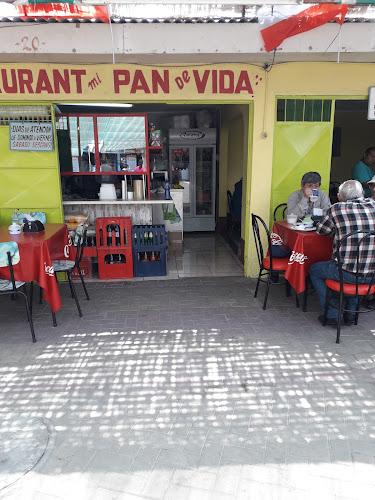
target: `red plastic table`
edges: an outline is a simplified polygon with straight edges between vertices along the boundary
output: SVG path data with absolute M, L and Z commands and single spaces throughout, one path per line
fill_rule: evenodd
M 308 273 L 309 268 L 314 262 L 327 261 L 332 258 L 332 248 L 333 238 L 327 236 L 319 235 L 314 231 L 305 232 L 292 229 L 292 225 L 284 221 L 280 222 L 275 222 L 273 228 L 271 236 L 271 240 L 273 244 L 283 243 L 293 250 L 289 258 L 288 267 L 285 273 L 285 277 L 298 295 L 305 290 L 305 279 Z
M 69 260 L 69 251 L 72 244 L 66 224 L 51 224 L 44 224 L 45 231 L 38 233 L 23 233 L 16 235 L 9 234 L 8 226 L 4 226 L 0 227 L 0 242 L 14 241 L 18 243 L 20 255 L 20 263 L 14 266 L 13 265 L 15 280 L 24 282 L 37 281 L 44 291 L 44 297 L 51 307 L 52 312 L 56 312 L 61 306 L 61 300 L 52 264 L 52 260 Z M 10 279 L 10 274 L 8 268 L 0 268 L 0 278 Z

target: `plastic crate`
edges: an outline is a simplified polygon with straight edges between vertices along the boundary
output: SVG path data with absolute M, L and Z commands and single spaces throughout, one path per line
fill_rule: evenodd
M 133 278 L 133 256 L 132 249 L 130 248 L 109 247 L 109 249 L 98 249 L 98 267 L 99 279 L 110 279 Z
M 134 276 L 138 277 L 161 276 L 166 276 L 166 262 L 167 258 L 166 253 L 166 235 L 164 225 L 134 225 L 132 229 L 133 261 L 134 271 Z
M 93 277 L 92 264 L 91 258 L 83 257 L 81 260 L 80 265 L 80 269 L 83 277 L 86 278 L 91 278 Z M 75 269 L 72 274 L 72 279 L 80 279 L 79 273 L 78 273 L 77 269 Z
M 166 249 L 166 234 L 164 225 L 134 225 L 132 228 L 132 244 L 133 250 L 138 249 L 141 251 L 161 251 L 162 249 Z
M 166 276 L 166 253 L 165 249 L 158 252 L 148 250 L 147 252 L 140 251 L 138 250 L 134 250 L 133 260 L 134 274 L 135 277 Z M 151 259 L 155 258 L 155 260 Z
M 100 249 L 127 248 L 131 248 L 131 217 L 102 217 L 96 219 L 96 246 L 98 250 Z M 113 251 L 113 255 L 119 252 Z

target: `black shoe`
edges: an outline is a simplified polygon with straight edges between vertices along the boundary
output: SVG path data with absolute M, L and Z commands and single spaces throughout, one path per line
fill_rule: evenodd
M 279 281 L 279 274 L 277 273 L 271 273 L 270 279 L 272 283 L 278 283 Z
M 349 326 L 354 324 L 355 320 L 355 314 L 353 313 L 344 313 L 343 317 L 344 323 L 344 325 Z
M 337 319 L 333 318 L 327 318 L 326 321 L 326 325 L 335 326 L 339 325 Z M 318 318 L 319 322 L 323 325 L 324 321 L 324 315 L 320 315 Z

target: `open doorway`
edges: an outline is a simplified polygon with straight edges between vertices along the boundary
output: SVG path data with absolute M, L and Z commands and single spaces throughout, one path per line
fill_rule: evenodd
M 347 180 L 352 178 L 352 169 L 361 159 L 365 151 L 368 147 L 375 146 L 375 121 L 367 120 L 368 99 L 364 100 L 336 100 L 335 105 L 332 154 L 330 198 L 332 203 L 337 201 L 336 195 L 339 184 Z

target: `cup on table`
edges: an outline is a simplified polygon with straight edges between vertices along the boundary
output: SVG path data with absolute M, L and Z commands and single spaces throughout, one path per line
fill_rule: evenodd
M 295 224 L 297 221 L 297 215 L 292 214 L 288 214 L 290 215 L 287 215 L 287 223 L 291 224 Z

